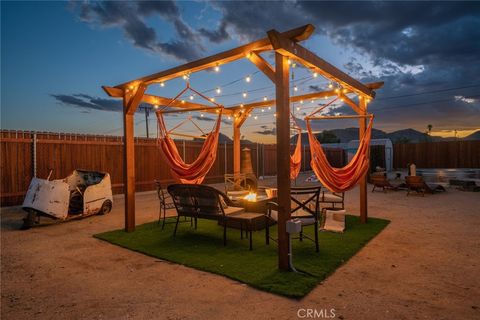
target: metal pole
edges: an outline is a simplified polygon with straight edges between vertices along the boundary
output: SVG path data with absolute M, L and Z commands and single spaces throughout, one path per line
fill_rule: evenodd
M 37 132 L 33 133 L 33 150 L 32 154 L 33 158 L 33 176 L 36 177 L 37 175 Z
M 259 160 L 259 144 L 257 141 L 256 152 L 256 165 L 257 175 L 260 175 Z
M 148 139 L 149 137 L 149 124 L 148 119 L 149 115 L 149 111 L 147 107 L 144 107 L 145 115 L 146 131 L 146 135 Z

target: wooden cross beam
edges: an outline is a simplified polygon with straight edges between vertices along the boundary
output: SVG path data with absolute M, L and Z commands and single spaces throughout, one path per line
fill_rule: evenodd
M 170 104 L 170 107 L 174 107 L 184 109 L 189 111 L 200 110 L 205 110 L 205 112 L 216 113 L 216 107 L 198 103 L 194 103 L 189 101 L 184 101 L 178 100 L 171 102 L 171 98 L 152 95 L 144 94 L 141 100 L 141 102 L 147 103 L 153 105 L 157 105 L 161 106 Z M 106 91 L 109 96 L 114 97 L 123 97 L 125 90 L 112 87 L 103 86 L 104 91 Z M 233 114 L 233 110 L 224 109 L 224 114 L 231 115 Z
M 186 74 L 196 72 L 214 67 L 218 65 L 228 63 L 246 57 L 248 53 L 254 51 L 259 52 L 272 49 L 271 41 L 267 38 L 264 38 L 248 44 L 226 51 L 182 65 L 160 72 L 146 76 L 127 82 L 120 84 L 114 87 L 121 89 L 124 89 L 132 85 L 140 83 L 150 84 L 156 82 L 163 82 L 175 78 L 180 77 Z M 307 23 L 307 25 L 284 32 L 280 34 L 287 39 L 294 42 L 302 41 L 308 39 L 315 29 L 313 25 Z
M 275 29 L 267 32 L 269 38 L 275 51 L 292 59 L 297 60 L 305 66 L 314 70 L 322 75 L 326 78 L 339 83 L 345 88 L 350 90 L 373 98 L 376 94 L 370 89 L 357 80 L 353 78 L 319 57 L 307 49 L 285 37 Z
M 336 90 L 330 90 L 311 93 L 302 95 L 294 96 L 290 97 L 290 103 L 298 102 L 304 100 L 318 99 L 323 98 L 342 95 L 346 97 L 345 94 L 352 93 L 352 91 L 347 89 L 345 93 L 334 91 Z M 273 100 L 261 101 L 241 105 L 237 105 L 224 109 L 227 110 L 233 111 L 244 108 L 246 109 L 249 108 L 255 109 L 264 107 L 276 105 L 276 100 L 274 98 Z M 382 82 L 375 82 L 371 83 L 365 84 L 366 87 L 372 90 L 377 89 L 382 87 L 384 83 Z M 354 105 L 355 103 L 349 99 Z M 346 100 L 344 101 L 348 104 Z

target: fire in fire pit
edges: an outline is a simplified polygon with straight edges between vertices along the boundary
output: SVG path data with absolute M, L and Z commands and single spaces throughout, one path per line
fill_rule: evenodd
M 244 199 L 250 202 L 256 202 L 257 198 L 257 194 L 253 192 L 249 192 L 248 194 L 244 196 Z

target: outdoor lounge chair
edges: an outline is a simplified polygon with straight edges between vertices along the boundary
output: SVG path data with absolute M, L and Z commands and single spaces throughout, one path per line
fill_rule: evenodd
M 392 190 L 396 191 L 398 190 L 398 186 L 393 186 L 384 174 L 373 174 L 370 176 L 370 180 L 373 185 L 372 192 L 374 192 L 376 188 L 382 188 L 382 190 L 385 194 L 388 190 Z
M 320 217 L 319 218 L 320 210 L 320 195 L 321 189 L 320 185 L 315 187 L 291 187 L 291 200 L 292 204 L 291 213 L 291 219 L 295 218 L 300 220 L 302 225 L 302 230 L 298 238 L 301 242 L 305 238 L 315 242 L 316 252 L 319 252 L 318 230 Z M 268 205 L 267 217 L 273 222 L 278 222 L 278 204 L 274 202 L 269 202 Z M 303 234 L 303 227 L 314 225 L 314 240 Z M 277 241 L 269 236 L 269 223 L 267 223 L 267 245 L 269 239 Z
M 405 178 L 407 187 L 408 189 L 407 196 L 413 191 L 420 193 L 424 196 L 426 192 L 427 193 L 433 194 L 434 193 L 446 191 L 446 190 L 443 186 L 439 185 L 428 184 L 424 181 L 422 176 L 406 176 Z
M 179 220 L 181 216 L 194 218 L 195 230 L 197 227 L 197 220 L 201 219 L 218 220 L 223 226 L 224 230 L 223 237 L 224 245 L 226 245 L 226 232 L 228 215 L 244 212 L 244 208 L 234 207 L 232 202 L 225 194 L 214 188 L 206 185 L 182 184 L 174 184 L 167 187 L 168 192 L 171 196 L 177 212 L 177 219 L 173 235 L 176 236 Z
M 334 209 L 335 208 L 345 209 L 344 208 L 344 200 L 345 194 L 344 192 L 340 193 L 324 191 L 322 191 L 320 197 L 320 203 L 325 203 L 330 205 L 329 207 Z

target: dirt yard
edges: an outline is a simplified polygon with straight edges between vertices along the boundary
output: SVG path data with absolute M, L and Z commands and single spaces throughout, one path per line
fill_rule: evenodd
M 333 309 L 337 319 L 480 319 L 480 194 L 449 189 L 445 194 L 406 197 L 406 192 L 369 193 L 369 216 L 391 219 L 391 224 L 354 257 L 299 302 L 260 291 L 226 278 L 169 263 L 121 248 L 93 238 L 93 234 L 123 227 L 123 197 L 115 197 L 114 209 L 110 214 L 67 223 L 35 228 L 28 231 L 18 231 L 24 214 L 17 208 L 3 209 L 1 215 L 1 313 L 2 319 L 158 319 L 300 319 L 307 318 L 307 309 L 314 309 L 318 312 Z M 155 193 L 137 194 L 137 224 L 155 220 L 159 211 Z M 358 189 L 346 194 L 346 207 L 351 214 L 358 212 Z

